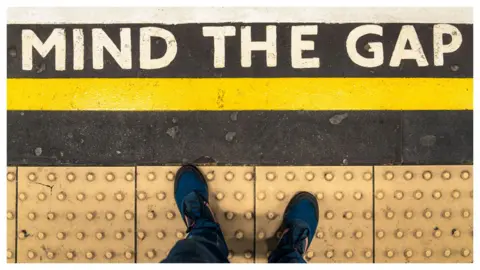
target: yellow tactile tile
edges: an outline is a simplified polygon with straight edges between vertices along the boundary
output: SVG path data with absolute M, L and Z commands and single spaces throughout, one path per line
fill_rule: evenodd
M 165 258 L 169 251 L 178 240 L 185 237 L 186 227 L 179 214 L 173 195 L 175 174 L 179 167 L 157 166 L 153 167 L 137 167 L 137 249 L 138 253 L 137 262 L 158 262 Z M 253 238 L 254 222 L 254 200 L 253 196 L 254 180 L 253 167 L 205 166 L 200 168 L 208 181 L 210 197 L 209 201 L 217 220 L 220 224 L 230 250 L 229 258 L 230 262 L 253 262 L 253 254 L 254 242 Z
M 315 166 L 293 167 L 254 167 L 205 166 L 200 168 L 208 180 L 211 206 L 221 226 L 231 252 L 229 257 L 232 262 L 255 262 L 265 262 L 268 254 L 278 242 L 276 231 L 281 222 L 281 216 L 288 202 L 295 193 L 302 190 L 310 191 L 318 198 L 320 210 L 320 221 L 315 238 L 305 257 L 308 262 L 373 262 L 372 244 L 375 240 L 375 262 L 472 262 L 473 246 L 473 183 L 472 166 L 374 166 L 375 177 L 372 177 L 372 167 L 319 167 Z M 32 262 L 134 262 L 136 252 L 137 262 L 157 262 L 163 259 L 176 242 L 185 236 L 185 226 L 179 215 L 173 196 L 173 180 L 178 166 L 137 167 L 137 179 L 134 167 L 19 167 L 17 176 L 15 167 L 7 167 L 7 262 Z M 134 245 L 135 216 L 137 220 L 137 246 Z M 254 222 L 256 222 L 256 246 L 254 250 Z M 372 220 L 373 198 L 375 196 L 375 214 Z M 135 214 L 134 199 L 138 203 Z M 135 179 L 137 183 L 137 192 L 135 197 Z M 18 228 L 14 225 L 18 216 Z M 375 224 L 375 239 L 372 236 Z M 18 202 L 18 213 L 14 212 Z
M 375 166 L 375 228 L 376 232 L 375 247 L 375 262 L 472 262 L 473 246 L 473 183 L 472 166 Z
M 17 180 L 16 173 L 16 167 L 7 167 L 7 228 L 7 263 L 14 263 L 15 261 L 16 246 L 15 242 L 16 234 L 16 184 Z
M 18 167 L 18 262 L 134 262 L 134 167 Z
M 373 224 L 372 217 L 372 167 L 352 167 L 342 166 L 334 167 L 306 166 L 304 167 L 256 167 L 256 262 L 267 262 L 267 256 L 275 247 L 278 241 L 277 230 L 281 224 L 283 213 L 290 199 L 299 191 L 308 191 L 314 194 L 319 202 L 320 220 L 316 233 L 311 245 L 305 256 L 306 260 L 310 262 L 373 262 L 372 237 Z

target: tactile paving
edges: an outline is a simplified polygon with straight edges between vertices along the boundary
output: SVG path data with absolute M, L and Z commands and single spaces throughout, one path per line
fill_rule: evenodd
M 134 262 L 134 167 L 18 167 L 18 262 Z
M 137 262 L 158 262 L 165 258 L 169 251 L 178 240 L 185 238 L 186 227 L 178 211 L 173 195 L 175 174 L 179 167 L 156 166 L 154 167 L 137 167 Z M 207 179 L 209 188 L 209 202 L 217 220 L 220 224 L 230 251 L 228 259 L 232 262 L 254 262 L 254 199 L 253 195 L 254 185 L 254 172 L 253 167 L 238 167 L 204 166 L 199 168 Z
M 281 224 L 284 211 L 290 199 L 299 191 L 308 191 L 316 195 L 319 205 L 319 212 L 320 221 L 314 238 L 304 258 L 309 262 L 373 262 L 373 248 L 372 191 L 372 167 L 356 167 L 340 166 L 336 167 L 306 166 L 304 167 L 256 167 L 256 262 L 266 262 L 269 254 L 276 246 L 280 234 L 278 230 Z
M 325 167 L 321 166 L 283 167 L 200 166 L 208 182 L 211 206 L 221 226 L 230 250 L 229 258 L 231 262 L 266 262 L 267 256 L 276 246 L 279 234 L 277 233 L 285 207 L 296 192 L 304 190 L 313 193 L 319 202 L 320 220 L 313 242 L 304 258 L 310 262 L 473 262 L 473 177 L 472 166 L 425 166 Z M 185 237 L 185 226 L 179 215 L 173 196 L 173 182 L 178 166 L 157 166 L 153 167 L 137 167 L 137 177 L 134 167 L 18 167 L 7 167 L 7 262 L 135 262 L 160 262 L 177 241 Z M 137 238 L 135 246 L 135 219 L 137 223 Z M 376 173 L 372 178 L 372 167 Z M 135 180 L 138 188 L 135 194 Z
M 7 263 L 15 263 L 16 242 L 15 244 L 16 236 L 16 215 L 17 217 L 16 208 L 16 184 L 17 180 L 16 173 L 16 167 L 7 167 L 7 228 Z
M 473 183 L 472 166 L 375 166 L 375 262 L 472 262 L 473 246 Z

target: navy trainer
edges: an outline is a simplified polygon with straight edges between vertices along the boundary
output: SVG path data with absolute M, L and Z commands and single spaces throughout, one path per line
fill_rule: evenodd
M 283 221 L 281 228 L 284 228 L 283 234 L 278 246 L 284 245 L 291 246 L 303 255 L 310 245 L 315 233 L 318 224 L 319 216 L 319 210 L 318 203 L 314 195 L 308 192 L 303 191 L 298 193 L 291 199 L 284 212 Z
M 187 234 L 191 230 L 196 223 L 201 220 L 211 221 L 215 222 L 214 216 L 208 204 L 208 186 L 203 175 L 195 165 L 183 165 L 177 172 L 174 185 L 174 197 L 182 218 L 187 226 Z

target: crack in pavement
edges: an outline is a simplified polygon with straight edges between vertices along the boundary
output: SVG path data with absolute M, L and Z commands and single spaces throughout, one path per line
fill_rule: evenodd
M 50 190 L 50 194 L 52 194 L 53 189 L 54 185 L 49 185 L 37 182 L 34 182 L 34 184 L 36 184 L 44 186 L 49 188 Z

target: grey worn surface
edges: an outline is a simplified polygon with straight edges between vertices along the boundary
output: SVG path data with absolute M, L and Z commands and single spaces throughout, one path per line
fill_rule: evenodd
M 407 164 L 432 164 L 432 160 L 437 164 L 473 164 L 473 111 L 444 111 L 440 112 L 430 111 L 423 111 L 421 112 L 404 112 L 403 121 L 403 162 Z M 421 113 L 422 117 L 418 117 Z
M 129 164 L 157 164 L 191 162 L 216 162 L 222 164 L 269 164 L 292 165 L 317 164 L 346 165 L 377 164 L 469 164 L 473 162 L 473 111 L 419 111 L 411 112 L 389 111 L 324 111 L 260 111 L 222 112 L 43 112 L 33 111 L 27 112 L 9 111 L 7 135 L 8 163 L 13 165 L 104 164 L 116 165 Z M 331 118 L 347 113 L 348 117 L 335 124 L 331 124 Z

